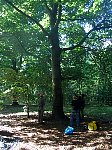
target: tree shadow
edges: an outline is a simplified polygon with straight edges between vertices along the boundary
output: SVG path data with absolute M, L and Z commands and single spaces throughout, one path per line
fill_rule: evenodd
M 86 127 L 85 129 L 85 125 L 87 127 L 88 120 L 89 121 L 94 120 L 94 118 L 85 118 L 84 122 L 81 125 L 81 130 L 77 130 L 75 126 L 74 127 L 75 130 L 73 134 L 71 135 L 64 135 L 64 131 L 67 126 L 69 125 L 69 121 L 68 120 L 64 121 L 56 121 L 49 118 L 44 117 L 44 122 L 41 124 L 38 123 L 37 116 L 32 116 L 28 119 L 27 120 L 26 116 L 19 116 L 14 115 L 16 116 L 4 116 L 0 117 L 1 125 L 5 125 L 13 129 L 13 131 L 11 134 L 9 131 L 4 135 L 12 134 L 10 135 L 12 136 L 16 136 L 20 138 L 21 138 L 21 140 L 28 143 L 29 141 L 37 144 L 38 145 L 61 146 L 65 146 L 78 147 L 82 148 L 83 147 L 93 147 L 97 149 L 110 149 L 112 144 L 111 142 L 112 126 L 109 122 L 105 122 L 97 120 L 99 124 L 99 128 L 100 127 L 98 131 L 88 131 Z

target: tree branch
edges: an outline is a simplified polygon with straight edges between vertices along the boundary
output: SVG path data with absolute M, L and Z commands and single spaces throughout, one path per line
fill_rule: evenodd
M 62 48 L 62 51 L 72 50 L 78 47 L 82 47 L 81 46 L 88 36 L 93 30 L 93 29 L 89 31 L 83 38 L 80 42 L 75 45 L 72 46 L 67 48 Z
M 15 9 L 20 13 L 31 20 L 32 21 L 36 23 L 38 25 L 45 35 L 46 36 L 50 37 L 49 36 L 49 34 L 48 33 L 38 21 L 25 13 L 16 7 L 13 3 L 8 0 L 3 0 Z
M 103 20 L 102 20 L 95 26 L 84 36 L 80 42 L 75 45 L 72 46 L 67 48 L 63 48 L 60 50 L 64 51 L 68 50 L 72 50 L 78 47 L 81 47 L 82 45 L 88 37 L 93 31 L 96 31 L 104 29 L 108 28 L 106 29 L 112 28 L 112 24 L 110 24 L 106 26 L 105 27 L 105 23 L 103 27 L 102 24 L 103 22 L 104 24 L 106 17 L 106 15 Z
M 48 6 L 46 0 L 45 1 L 45 3 L 44 3 L 50 17 L 51 13 L 51 10 Z
M 88 37 L 93 31 L 96 31 L 104 29 L 108 28 L 106 29 L 112 28 L 112 25 L 107 26 L 99 27 L 99 23 L 97 26 L 92 29 L 84 36 L 80 42 L 75 45 L 72 46 L 67 48 L 61 48 L 62 51 L 72 50 L 78 47 L 81 47 L 82 45 Z
M 58 11 L 58 15 L 57 20 L 55 26 L 57 28 L 61 20 L 62 10 L 61 0 L 59 0 L 58 3 L 59 7 Z

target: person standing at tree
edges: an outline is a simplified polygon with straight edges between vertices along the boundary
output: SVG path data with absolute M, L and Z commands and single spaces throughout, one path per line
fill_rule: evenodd
M 19 105 L 17 99 L 17 94 L 13 94 L 12 99 L 13 99 L 12 102 L 12 106 L 18 106 Z
M 38 105 L 38 122 L 41 123 L 43 122 L 43 116 L 45 103 L 44 95 L 41 93 L 39 94 Z
M 81 105 L 80 110 L 80 118 L 82 122 L 84 118 L 84 114 L 85 102 L 85 94 L 82 94 L 80 97 L 80 101 Z
M 78 96 L 76 95 L 73 96 L 72 105 L 71 103 L 72 107 L 72 111 L 70 115 L 70 126 L 73 126 L 74 117 L 76 117 L 76 126 L 79 127 L 80 125 L 80 106 L 81 108 L 80 104 L 80 100 Z

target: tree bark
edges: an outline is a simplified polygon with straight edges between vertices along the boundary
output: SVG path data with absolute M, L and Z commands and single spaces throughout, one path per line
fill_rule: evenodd
M 54 30 L 53 31 L 51 35 L 50 41 L 52 46 L 52 54 L 51 59 L 52 57 L 51 61 L 52 67 L 52 86 L 53 92 L 52 90 L 53 94 L 53 104 L 52 113 L 53 117 L 57 120 L 64 119 L 65 117 L 63 109 L 63 96 L 61 83 L 62 81 L 61 73 L 60 60 L 61 50 L 59 46 L 58 28 Z
M 60 49 L 56 49 L 52 48 L 52 81 L 53 97 L 53 108 L 52 113 L 54 118 L 56 119 L 60 119 L 64 118 L 63 105 L 63 97 L 61 85 L 61 76 L 60 61 Z

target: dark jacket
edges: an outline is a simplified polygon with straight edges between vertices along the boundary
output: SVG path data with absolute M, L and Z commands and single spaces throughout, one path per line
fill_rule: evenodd
M 73 110 L 79 110 L 81 108 L 81 104 L 79 99 L 75 100 L 72 100 L 72 106 Z
M 81 105 L 81 109 L 84 109 L 85 105 L 85 100 L 84 95 L 81 95 L 79 100 L 80 100 Z

